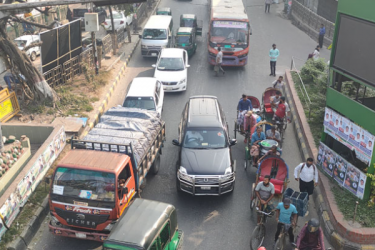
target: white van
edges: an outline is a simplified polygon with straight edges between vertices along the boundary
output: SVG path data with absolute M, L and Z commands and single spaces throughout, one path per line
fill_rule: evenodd
M 147 57 L 157 57 L 161 49 L 174 46 L 172 45 L 173 38 L 173 21 L 171 16 L 161 15 L 152 15 L 149 19 L 144 28 L 142 35 L 138 35 L 141 39 L 141 52 L 142 56 Z
M 38 35 L 25 35 L 15 39 L 15 42 L 20 50 L 22 50 L 26 47 L 33 44 L 40 43 L 40 40 Z M 25 53 L 30 57 L 31 61 L 35 61 L 37 55 L 40 55 L 40 46 L 35 46 L 37 47 L 33 47 L 27 50 Z
M 151 77 L 138 77 L 133 79 L 123 104 L 123 107 L 133 108 L 137 108 L 157 111 L 161 115 L 163 108 L 164 90 L 162 85 L 160 81 L 155 78 Z

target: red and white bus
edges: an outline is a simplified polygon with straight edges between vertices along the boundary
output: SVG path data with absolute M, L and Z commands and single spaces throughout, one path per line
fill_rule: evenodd
M 223 52 L 223 66 L 243 66 L 247 64 L 251 29 L 245 7 L 243 4 L 242 0 L 211 0 L 211 11 L 210 26 L 208 34 L 208 60 L 211 65 L 215 65 L 215 59 L 218 52 L 218 47 L 221 47 Z

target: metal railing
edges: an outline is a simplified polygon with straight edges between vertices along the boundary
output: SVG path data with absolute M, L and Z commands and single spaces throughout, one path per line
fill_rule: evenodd
M 300 74 L 299 72 L 299 68 L 298 70 L 295 63 L 295 59 L 297 59 L 303 61 L 302 59 L 292 57 L 291 62 L 291 66 L 290 70 L 294 72 L 298 75 L 300 82 L 300 84 L 294 84 L 298 86 L 302 95 L 304 99 L 304 101 L 308 107 L 309 112 L 308 119 L 310 119 L 311 107 L 311 100 L 309 96 L 307 91 Z

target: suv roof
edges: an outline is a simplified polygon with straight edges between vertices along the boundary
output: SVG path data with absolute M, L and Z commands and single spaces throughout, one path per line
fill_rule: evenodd
M 221 119 L 217 99 L 218 98 L 214 96 L 203 95 L 199 96 L 194 96 L 190 97 L 189 102 L 189 107 L 188 122 L 187 127 L 222 127 Z

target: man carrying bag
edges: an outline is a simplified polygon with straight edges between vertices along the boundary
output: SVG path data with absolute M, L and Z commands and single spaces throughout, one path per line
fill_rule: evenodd
M 307 192 L 309 196 L 313 194 L 314 188 L 314 187 L 318 185 L 318 179 L 319 179 L 318 175 L 318 171 L 317 167 L 313 164 L 313 159 L 309 157 L 305 163 L 301 163 L 295 168 L 294 172 L 294 176 L 296 181 L 299 181 L 299 184 L 300 192 Z

